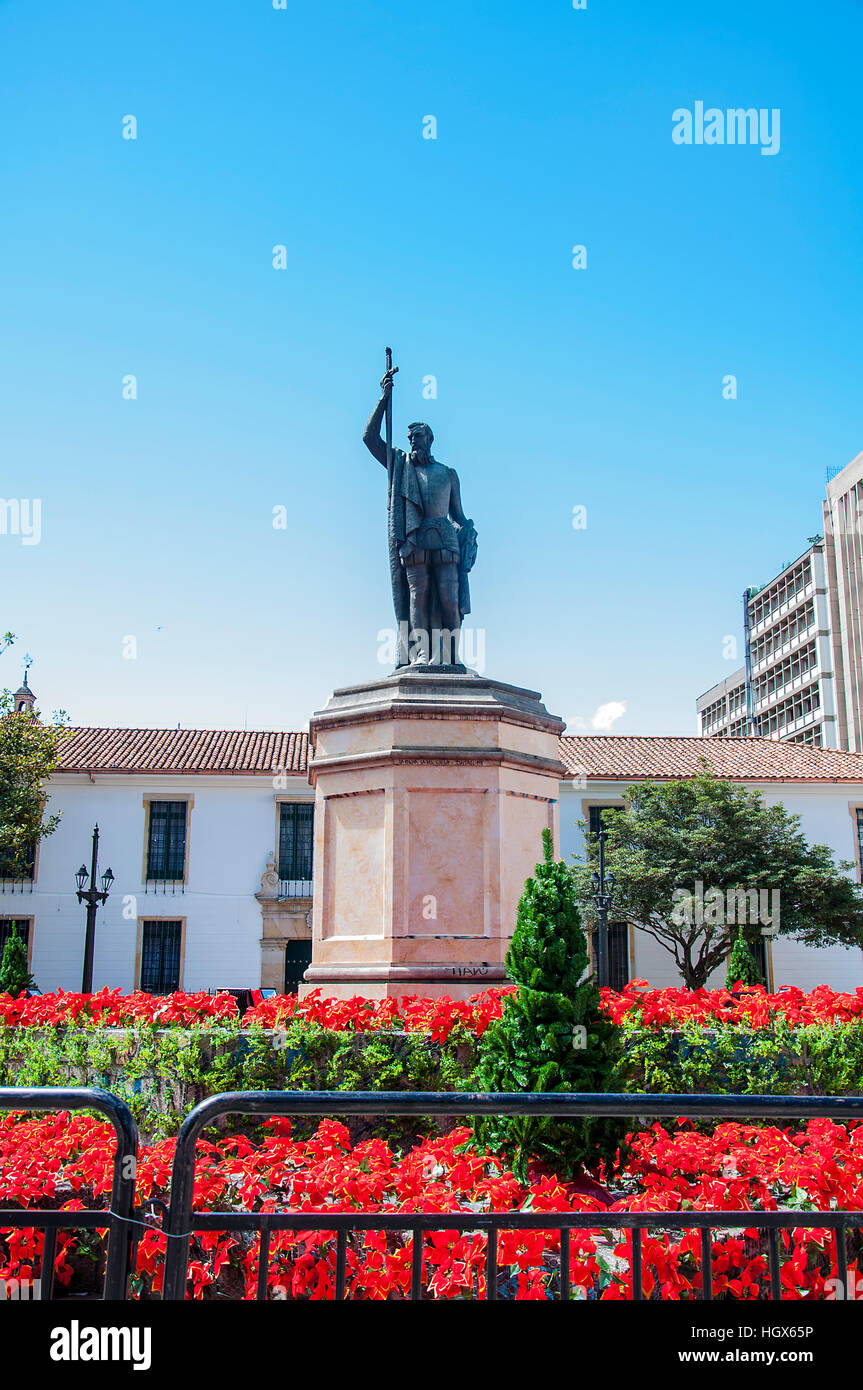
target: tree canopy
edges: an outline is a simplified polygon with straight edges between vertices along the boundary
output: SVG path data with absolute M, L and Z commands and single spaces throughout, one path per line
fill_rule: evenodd
M 698 988 L 728 958 L 739 932 L 750 946 L 762 934 L 792 936 L 809 946 L 863 945 L 863 898 L 859 887 L 848 875 L 851 862 L 836 862 L 828 845 L 809 845 L 800 828 L 800 819 L 781 804 L 766 805 L 761 794 L 715 776 L 705 761 L 697 776 L 676 781 L 639 783 L 626 790 L 624 807 L 605 815 L 606 867 L 616 878 L 612 919 L 625 920 L 652 937 L 672 955 L 687 987 Z M 585 836 L 586 860 L 575 868 L 579 899 L 587 914 L 594 915 L 590 879 L 599 857 L 596 837 Z
M 58 814 L 46 814 L 45 783 L 56 765 L 58 751 L 63 732 L 62 724 L 43 725 L 36 710 L 15 711 L 12 693 L 0 690 L 0 876 L 10 878 L 25 876 L 29 872 L 35 847 L 39 839 L 55 830 L 60 818 Z

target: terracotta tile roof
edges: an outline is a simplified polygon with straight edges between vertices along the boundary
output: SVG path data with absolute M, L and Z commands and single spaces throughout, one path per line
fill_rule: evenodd
M 669 779 L 693 775 L 704 757 L 719 776 L 741 781 L 863 782 L 863 755 L 759 738 L 705 738 L 678 736 L 566 735 L 560 739 L 560 756 L 569 777 L 583 775 L 589 780 Z M 307 774 L 308 740 L 307 732 L 80 728 L 70 728 L 61 748 L 58 772 L 148 773 L 166 775 L 242 774 L 271 775 L 281 768 L 291 775 Z
M 282 768 L 286 773 L 306 774 L 308 738 L 307 732 L 137 729 L 72 727 L 61 745 L 58 772 L 101 772 L 179 774 L 273 774 Z
M 569 776 L 580 775 L 590 780 L 672 779 L 690 776 L 697 772 L 700 759 L 706 759 L 718 776 L 733 780 L 746 781 L 863 782 L 863 754 L 840 751 L 755 737 L 714 737 L 599 735 L 564 736 L 560 740 L 561 759 Z

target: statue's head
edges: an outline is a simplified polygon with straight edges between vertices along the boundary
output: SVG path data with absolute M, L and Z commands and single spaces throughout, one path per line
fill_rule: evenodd
M 408 427 L 408 435 L 412 454 L 429 457 L 434 437 L 431 428 L 423 422 L 413 422 Z

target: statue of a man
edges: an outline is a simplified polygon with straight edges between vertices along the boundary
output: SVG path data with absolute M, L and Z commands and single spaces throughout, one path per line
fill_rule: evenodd
M 389 472 L 388 523 L 391 580 L 398 635 L 397 667 L 408 665 L 459 665 L 458 645 L 462 619 L 470 610 L 468 575 L 475 559 L 477 545 L 474 524 L 463 512 L 457 472 L 432 457 L 433 432 L 427 424 L 415 421 L 408 428 L 410 451 L 391 449 Z M 392 392 L 394 371 L 388 369 L 381 381 L 382 395 L 366 426 L 363 439 L 368 449 L 385 468 L 388 464 L 387 447 L 379 432 Z

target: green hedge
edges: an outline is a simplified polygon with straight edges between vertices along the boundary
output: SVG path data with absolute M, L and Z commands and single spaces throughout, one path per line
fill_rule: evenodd
M 849 1095 L 863 1093 L 863 1025 L 857 1023 L 801 1026 L 777 1020 L 768 1030 L 734 1026 L 711 1029 L 695 1023 L 660 1030 L 624 1026 L 624 1059 L 620 1083 L 621 1090 L 652 1092 L 697 1092 L 743 1094 Z
M 141 1026 L 133 1029 L 55 1027 L 0 1028 L 0 1084 L 6 1086 L 91 1085 L 110 1090 L 128 1103 L 146 1141 L 173 1134 L 190 1109 L 208 1095 L 227 1090 L 457 1090 L 475 1085 L 476 1043 L 460 1026 L 453 1030 L 445 1044 L 433 1043 L 426 1034 L 389 1031 L 347 1034 L 298 1020 L 280 1030 L 242 1029 L 237 1021 L 203 1028 Z M 625 1091 L 863 1095 L 863 1024 L 794 1026 L 777 1021 L 769 1030 L 732 1026 L 711 1029 L 695 1024 L 657 1031 L 623 1025 L 623 1056 L 613 1088 Z M 373 1132 L 394 1140 L 434 1130 L 433 1123 L 368 1121 L 349 1123 L 355 1139 Z
M 57 1027 L 0 1028 L 0 1086 L 94 1086 L 109 1090 L 127 1102 L 146 1141 L 174 1134 L 189 1111 L 206 1096 L 232 1090 L 454 1090 L 473 1067 L 473 1042 L 463 1029 L 455 1028 L 445 1044 L 433 1043 L 426 1034 L 397 1032 L 351 1033 L 329 1030 L 315 1023 L 296 1021 L 279 1030 L 241 1029 L 238 1022 L 191 1029 L 145 1025 L 132 1029 Z

